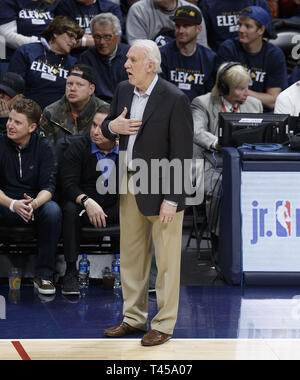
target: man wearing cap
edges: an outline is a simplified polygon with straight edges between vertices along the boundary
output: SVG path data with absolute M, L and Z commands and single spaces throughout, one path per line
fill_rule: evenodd
M 20 75 L 11 72 L 7 72 L 1 76 L 0 81 L 0 134 L 6 131 L 6 125 L 11 106 L 14 101 L 20 99 L 24 95 L 22 95 L 24 91 L 25 83 L 23 79 Z
M 283 51 L 264 39 L 271 37 L 270 31 L 272 20 L 271 16 L 262 8 L 257 6 L 251 6 L 241 11 L 239 18 L 239 22 L 238 39 L 228 40 L 221 44 L 218 53 L 218 60 L 219 64 L 224 62 L 233 61 L 239 62 L 249 71 L 252 81 L 249 88 L 249 95 L 257 98 L 262 101 L 266 112 L 273 109 L 275 104 L 276 99 L 280 92 L 287 87 L 287 73 L 286 60 Z
M 43 133 L 54 143 L 59 139 L 67 135 L 81 135 L 89 132 L 96 109 L 101 105 L 106 103 L 94 96 L 96 80 L 94 70 L 90 66 L 83 64 L 77 64 L 71 69 L 67 79 L 65 96 L 61 99 L 45 108 L 42 117 L 40 128 Z
M 174 16 L 176 9 L 182 6 L 191 5 L 190 1 L 182 0 L 139 0 L 130 7 L 126 21 L 126 35 L 128 43 L 132 45 L 133 41 L 137 39 L 148 39 L 155 40 L 162 32 L 169 35 L 170 31 L 174 31 L 174 23 L 170 18 L 170 16 Z M 207 46 L 207 37 L 205 24 L 203 20 L 202 27 L 202 31 L 198 36 L 198 41 L 202 46 Z M 196 9 L 200 9 L 197 6 L 193 5 Z
M 267 0 L 202 0 L 200 5 L 206 25 L 207 30 L 208 44 L 210 48 L 216 51 L 221 43 L 228 39 L 234 38 L 238 36 L 238 30 L 239 14 L 242 9 L 253 5 L 263 7 L 271 16 L 271 10 Z
M 162 77 L 175 85 L 187 95 L 191 101 L 196 97 L 210 92 L 214 84 L 216 71 L 216 54 L 207 48 L 197 43 L 197 36 L 202 32 L 202 17 L 200 11 L 191 6 L 182 6 L 177 9 L 174 16 L 169 17 L 175 22 L 175 34 L 176 40 L 170 42 L 161 48 L 162 62 Z

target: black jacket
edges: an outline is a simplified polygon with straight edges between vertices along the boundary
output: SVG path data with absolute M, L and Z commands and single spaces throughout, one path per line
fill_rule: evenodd
M 8 196 L 15 199 L 24 199 L 24 192 L 32 197 L 36 197 L 39 192 L 43 190 L 49 191 L 53 195 L 55 191 L 56 181 L 57 164 L 55 152 L 53 145 L 48 139 L 39 135 L 35 131 L 31 136 L 30 141 L 27 146 L 20 150 L 6 135 L 0 137 L 0 189 Z
M 9 118 L 7 118 L 3 117 L 5 118 L 0 118 L 0 135 L 6 134 L 6 126 L 8 119 Z
M 95 201 L 103 208 L 112 206 L 117 203 L 117 187 L 115 194 L 99 194 L 97 190 L 97 181 L 99 181 L 102 173 L 96 170 L 97 164 L 98 163 L 96 155 L 91 153 L 91 141 L 89 136 L 78 136 L 69 146 L 65 152 L 60 164 L 60 181 L 62 188 L 62 193 L 65 200 L 69 200 L 75 202 L 77 197 L 82 194 L 86 194 Z M 116 173 L 118 171 L 116 167 Z
M 148 185 L 148 193 L 144 194 L 137 192 L 136 197 L 137 204 L 141 213 L 146 216 L 159 215 L 161 203 L 164 199 L 178 203 L 177 211 L 183 211 L 185 204 L 185 192 L 183 188 L 184 180 L 189 174 L 186 169 L 184 173 L 174 174 L 171 167 L 171 162 L 177 160 L 178 168 L 184 170 L 184 161 L 192 159 L 193 149 L 193 119 L 189 101 L 185 94 L 171 83 L 159 78 L 150 96 L 143 115 L 142 125 L 137 135 L 133 149 L 133 159 L 139 159 L 146 163 L 145 178 L 141 179 Z M 125 118 L 130 118 L 131 105 L 134 94 L 134 87 L 126 80 L 120 83 L 114 96 L 110 109 L 110 113 L 103 123 L 102 128 L 103 135 L 110 139 L 114 138 L 109 129 L 109 123 L 120 115 L 127 106 L 128 112 Z M 152 163 L 169 162 L 166 166 L 168 173 L 164 174 L 152 169 Z M 120 153 L 127 150 L 129 136 L 120 135 Z M 153 191 L 154 188 L 159 191 Z

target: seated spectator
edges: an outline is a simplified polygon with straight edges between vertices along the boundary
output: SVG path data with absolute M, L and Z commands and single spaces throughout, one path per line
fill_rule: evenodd
M 251 80 L 250 76 L 245 68 L 237 63 L 232 62 L 230 63 L 222 64 L 219 69 L 217 75 L 216 83 L 211 93 L 197 97 L 193 101 L 191 105 L 192 109 L 194 124 L 194 158 L 202 158 L 206 157 L 205 163 L 204 180 L 204 191 L 206 195 L 206 210 L 210 231 L 216 235 L 219 235 L 218 226 L 218 214 L 216 210 L 219 201 L 218 194 L 220 186 L 220 175 L 222 168 L 215 168 L 215 162 L 220 161 L 220 146 L 218 140 L 218 118 L 220 112 L 260 113 L 264 111 L 261 101 L 249 95 L 248 87 Z
M 296 116 L 296 117 L 300 116 L 300 101 L 299 103 L 300 95 L 300 81 L 298 81 L 279 94 L 276 101 L 275 106 L 274 113 L 279 114 L 288 114 L 292 116 Z
M 83 30 L 75 23 L 66 17 L 61 16 L 55 18 L 43 32 L 41 42 L 34 43 L 21 46 L 14 54 L 9 65 L 9 71 L 15 72 L 21 75 L 25 80 L 25 89 L 24 96 L 34 100 L 43 108 L 59 99 L 64 93 L 66 83 L 66 79 L 70 69 L 76 63 L 76 59 L 69 54 L 83 34 Z
M 104 105 L 99 107 L 96 111 L 90 131 L 90 136 L 82 136 L 72 142 L 64 155 L 61 167 L 61 180 L 64 197 L 63 219 L 64 254 L 67 265 L 63 283 L 62 293 L 66 295 L 73 295 L 80 294 L 78 286 L 76 264 L 78 256 L 80 252 L 80 226 L 88 226 L 98 228 L 105 228 L 106 226 L 118 223 L 118 209 L 117 204 L 118 194 L 103 194 L 99 191 L 97 186 L 100 176 L 105 177 L 107 180 L 111 174 L 116 162 L 118 155 L 118 148 L 115 143 L 105 138 L 102 133 L 101 126 L 103 121 L 109 113 L 109 105 Z M 107 166 L 107 172 L 102 172 L 97 170 L 99 162 L 104 159 L 110 161 L 112 164 Z
M 36 226 L 38 232 L 37 236 L 38 254 L 37 264 L 35 272 L 34 287 L 38 289 L 39 293 L 46 295 L 56 294 L 52 279 L 55 268 L 55 258 L 57 245 L 61 232 L 61 211 L 58 205 L 51 200 L 55 190 L 56 175 L 57 165 L 53 146 L 49 140 L 34 132 L 38 126 L 41 115 L 41 110 L 37 103 L 29 99 L 22 99 L 13 103 L 7 125 L 7 136 L 0 136 L 0 224 L 7 226 L 21 226 L 32 225 Z
M 89 66 L 82 64 L 76 64 L 70 71 L 66 84 L 65 95 L 58 101 L 48 106 L 43 112 L 40 129 L 52 142 L 56 143 L 57 140 L 67 135 L 81 135 L 89 132 L 96 109 L 105 102 L 94 96 L 96 79 L 94 70 Z
M 207 32 L 208 44 L 212 49 L 216 51 L 221 43 L 228 39 L 234 38 L 238 36 L 238 31 L 239 15 L 240 11 L 249 6 L 259 6 L 263 8 L 271 15 L 270 7 L 266 0 L 203 0 L 201 4 L 201 8 L 206 25 Z
M 285 56 L 281 49 L 274 45 L 264 39 L 270 37 L 269 27 L 270 27 L 272 20 L 269 14 L 263 8 L 255 6 L 252 6 L 242 11 L 239 18 L 239 24 L 238 39 L 228 40 L 222 43 L 218 51 L 218 59 L 220 63 L 228 61 L 234 61 L 239 62 L 246 67 L 250 74 L 252 80 L 250 87 L 249 94 L 254 97 L 262 101 L 266 111 L 271 111 L 274 107 L 276 99 L 280 92 L 287 87 L 287 69 Z
M 114 15 L 110 13 L 102 13 L 94 18 L 91 23 L 92 34 L 95 42 L 95 47 L 90 48 L 80 56 L 79 61 L 93 67 L 96 72 L 96 88 L 95 92 L 96 96 L 110 103 L 118 83 L 129 78 L 128 77 L 124 65 L 127 59 L 126 55 L 129 49 L 129 45 L 121 43 L 121 25 L 119 19 Z
M 0 35 L 5 36 L 6 46 L 6 62 L 8 62 L 16 49 L 25 44 L 38 42 L 42 32 L 50 23 L 54 18 L 54 13 L 55 9 L 61 0 L 2 0 L 1 3 L 0 26 Z
M 154 40 L 159 37 L 162 32 L 168 35 L 168 31 L 174 32 L 175 26 L 174 22 L 170 18 L 170 16 L 174 16 L 176 9 L 179 7 L 187 5 L 191 5 L 191 3 L 185 0 L 139 0 L 130 7 L 129 10 L 126 21 L 126 32 L 127 40 L 130 45 L 137 39 L 149 39 Z M 202 31 L 198 36 L 198 43 L 207 47 L 207 40 L 205 23 L 203 20 L 202 25 Z M 158 41 L 156 41 L 159 45 Z
M 162 64 L 162 72 L 161 76 L 165 79 L 171 82 L 184 92 L 188 96 L 191 102 L 196 97 L 210 92 L 215 82 L 216 68 L 216 54 L 207 48 L 197 43 L 197 37 L 202 29 L 201 23 L 202 19 L 200 11 L 196 10 L 191 6 L 184 6 L 177 9 L 175 15 L 171 18 L 175 23 L 175 32 L 176 40 L 170 42 L 161 48 Z
M 24 91 L 25 83 L 23 79 L 19 74 L 7 72 L 0 77 L 0 135 L 6 132 L 6 126 L 9 114 L 10 113 L 12 104 L 17 100 L 21 99 L 24 96 L 22 95 Z
M 92 38 L 90 24 L 91 20 L 97 15 L 101 13 L 105 13 L 109 12 L 114 14 L 119 18 L 121 25 L 123 21 L 120 6 L 108 0 L 62 0 L 56 10 L 56 15 L 62 15 L 70 17 L 75 22 L 77 22 L 80 27 L 84 29 L 85 33 L 79 45 L 83 48 L 87 47 L 94 46 L 94 39 Z

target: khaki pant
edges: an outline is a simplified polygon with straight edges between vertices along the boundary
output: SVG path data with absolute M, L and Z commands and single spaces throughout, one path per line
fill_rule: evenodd
M 156 289 L 158 312 L 151 322 L 151 328 L 167 334 L 172 334 L 176 323 L 178 310 L 180 282 L 181 245 L 183 216 L 184 212 L 179 212 L 170 224 L 161 224 L 158 216 L 144 217 L 138 209 L 134 195 L 128 192 L 128 194 L 120 196 L 120 206 L 121 252 L 120 256 L 122 289 L 124 302 L 123 309 L 124 321 L 133 327 L 148 331 L 148 291 L 152 252 L 152 247 L 154 243 L 157 269 Z

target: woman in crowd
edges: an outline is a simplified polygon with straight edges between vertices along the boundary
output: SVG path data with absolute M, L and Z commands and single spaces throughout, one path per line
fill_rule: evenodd
M 76 63 L 76 59 L 70 55 L 71 50 L 75 47 L 78 41 L 83 36 L 84 32 L 75 22 L 63 16 L 57 16 L 41 34 L 41 41 L 21 46 L 14 54 L 10 61 L 9 67 L 9 71 L 15 72 L 21 75 L 25 80 L 25 96 L 34 100 L 43 108 L 61 98 L 65 92 L 65 85 L 69 70 Z
M 205 198 L 206 202 L 206 211 L 210 232 L 215 235 L 219 235 L 219 221 L 218 206 L 220 198 L 219 194 L 220 188 L 222 165 L 222 159 L 221 148 L 218 139 L 218 128 L 219 112 L 225 112 L 248 113 L 263 113 L 263 107 L 261 101 L 249 95 L 248 87 L 251 80 L 250 76 L 246 69 L 240 64 L 235 62 L 221 64 L 217 73 L 216 83 L 212 92 L 196 97 L 191 104 L 193 114 L 194 126 L 194 158 L 205 158 L 204 185 Z
M 5 38 L 6 46 L 6 59 L 2 61 L 3 71 L 7 68 L 9 60 L 16 49 L 25 44 L 31 43 L 39 41 L 40 36 L 42 32 L 50 23 L 54 18 L 54 13 L 55 9 L 61 0 L 1 0 L 0 27 L 0 34 Z

